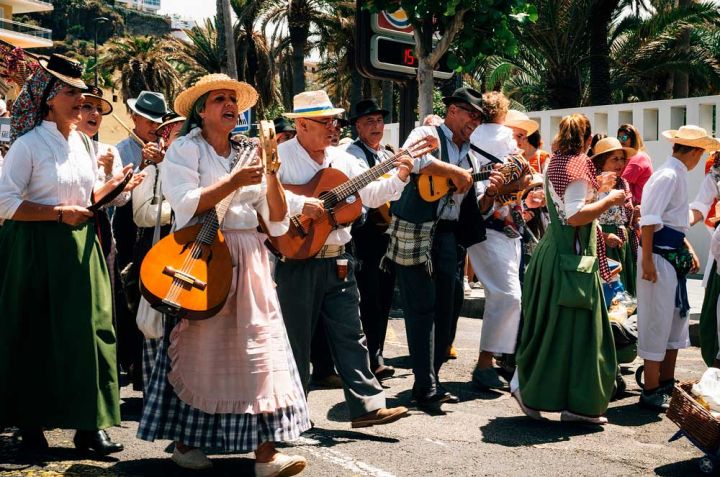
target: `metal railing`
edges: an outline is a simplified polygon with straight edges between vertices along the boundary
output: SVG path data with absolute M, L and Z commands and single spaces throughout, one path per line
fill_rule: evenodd
M 52 30 L 14 21 L 0 18 L 0 30 L 5 30 L 50 40 L 52 39 Z M 42 2 L 46 4 L 50 2 Z

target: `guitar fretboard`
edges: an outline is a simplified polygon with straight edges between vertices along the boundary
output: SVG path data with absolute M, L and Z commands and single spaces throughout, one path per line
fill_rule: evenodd
M 481 168 L 478 172 L 471 174 L 473 182 L 483 181 L 488 179 L 490 176 L 491 171 L 493 170 L 493 166 L 486 166 Z

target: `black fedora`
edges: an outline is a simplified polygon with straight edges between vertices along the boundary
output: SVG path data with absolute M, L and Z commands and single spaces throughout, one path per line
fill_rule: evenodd
M 169 111 L 164 95 L 160 93 L 149 91 L 142 91 L 137 98 L 132 98 L 127 100 L 128 107 L 137 114 L 157 123 L 161 123 L 164 117 Z
M 289 120 L 283 117 L 278 117 L 273 120 L 276 134 L 287 132 L 291 132 L 295 133 L 296 131 L 295 129 Z
M 367 115 L 378 113 L 382 114 L 383 118 L 387 117 L 389 115 L 389 111 L 381 108 L 378 104 L 375 99 L 363 99 L 356 104 L 354 109 L 354 113 L 349 119 L 350 124 L 354 124 L 360 117 Z
M 75 87 L 86 90 L 87 86 L 82 79 L 83 65 L 78 61 L 59 54 L 53 53 L 47 61 L 43 59 L 39 61 L 40 65 L 49 73 L 69 85 Z
M 464 103 L 468 104 L 477 110 L 481 112 L 482 104 L 482 94 L 471 88 L 466 87 L 462 87 L 455 90 L 452 95 L 443 98 L 443 103 L 447 106 L 456 103 Z

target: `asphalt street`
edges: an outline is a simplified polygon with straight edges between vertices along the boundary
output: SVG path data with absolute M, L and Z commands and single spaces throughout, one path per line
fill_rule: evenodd
M 456 343 L 460 357 L 443 367 L 441 378 L 461 400 L 460 404 L 444 405 L 444 413 L 432 416 L 412 408 L 410 417 L 389 425 L 359 430 L 352 430 L 341 390 L 313 390 L 308 398 L 315 427 L 298 441 L 284 447 L 284 452 L 301 454 L 307 457 L 310 465 L 302 475 L 315 476 L 362 476 L 385 477 L 401 476 L 564 475 L 644 475 L 683 476 L 702 475 L 696 464 L 702 453 L 684 439 L 669 443 L 669 439 L 678 428 L 666 418 L 640 408 L 637 404 L 639 391 L 632 374 L 625 375 L 629 392 L 621 399 L 612 403 L 607 413 L 610 423 L 603 427 L 561 423 L 556 414 L 547 422 L 535 422 L 524 417 L 509 394 L 502 392 L 480 392 L 469 382 L 478 347 L 482 320 L 474 318 L 461 318 Z M 144 442 L 135 438 L 142 399 L 142 395 L 125 386 L 122 390 L 123 427 L 108 430 L 113 439 L 125 445 L 126 451 L 101 460 L 77 453 L 72 446 L 72 431 L 53 430 L 45 432 L 52 448 L 45 454 L 24 454 L 19 451 L 12 428 L 0 431 L 0 476 L 253 476 L 252 455 L 211 455 L 215 468 L 204 472 L 186 471 L 175 466 L 169 459 L 172 448 L 170 441 Z M 412 384 L 403 319 L 391 319 L 385 354 L 399 372 L 385 383 L 389 405 L 410 405 L 410 391 Z M 680 351 L 677 377 L 683 380 L 698 379 L 704 369 L 698 347 Z

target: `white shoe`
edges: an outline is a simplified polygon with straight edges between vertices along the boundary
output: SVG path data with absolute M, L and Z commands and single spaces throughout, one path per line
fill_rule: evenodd
M 171 458 L 177 465 L 183 468 L 195 470 L 203 470 L 212 468 L 213 464 L 200 449 L 193 449 L 183 453 L 176 447 Z
M 525 415 L 530 418 L 536 420 L 542 420 L 544 419 L 539 411 L 529 408 L 524 404 L 521 398 L 520 391 L 518 390 L 514 392 L 513 391 L 512 395 Z
M 561 412 L 561 421 L 566 422 L 576 422 L 593 424 L 598 425 L 603 425 L 609 422 L 605 416 L 593 417 L 576 414 L 566 410 Z
M 464 294 L 466 295 L 470 295 L 472 291 L 467 277 L 466 275 L 463 279 Z
M 285 477 L 295 475 L 303 471 L 307 464 L 306 458 L 298 455 L 289 455 L 277 452 L 272 461 L 268 463 L 255 463 L 255 477 Z

